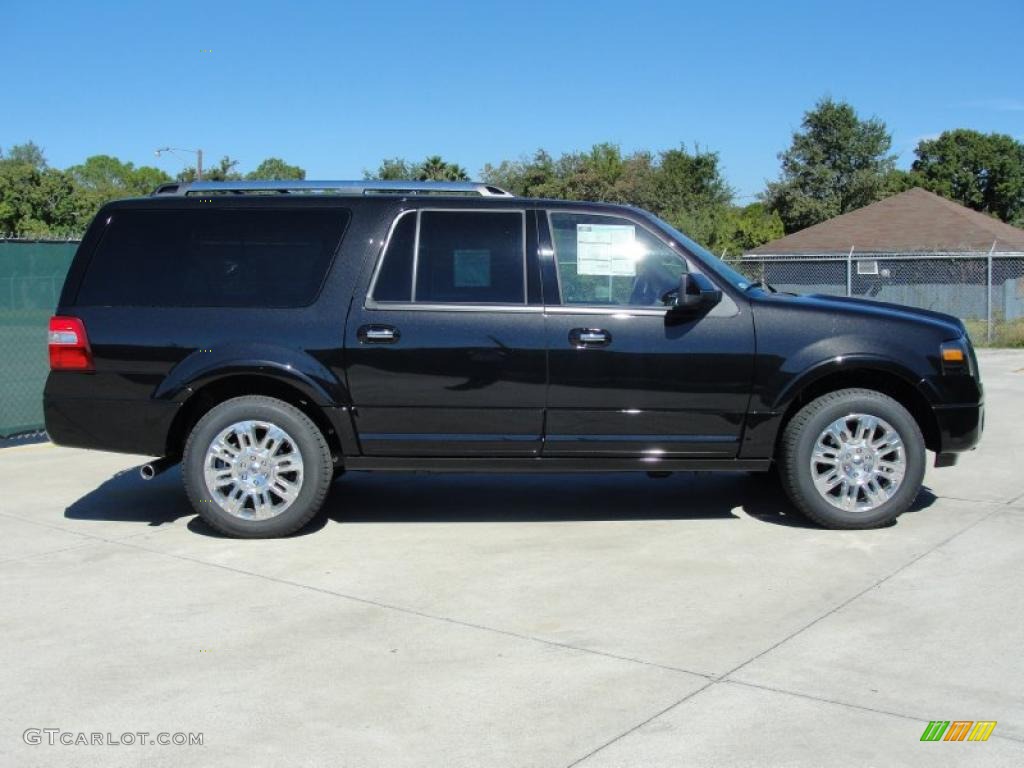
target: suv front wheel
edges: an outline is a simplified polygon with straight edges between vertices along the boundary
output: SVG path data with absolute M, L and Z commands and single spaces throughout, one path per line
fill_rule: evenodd
M 902 405 L 887 395 L 868 389 L 845 389 L 823 395 L 803 407 L 785 427 L 779 450 L 780 477 L 789 497 L 806 516 L 828 528 L 857 529 L 878 527 L 891 523 L 913 503 L 923 482 L 926 455 L 923 435 L 916 421 Z
M 220 532 L 243 538 L 265 538 L 289 535 L 304 526 L 322 506 L 333 477 L 331 454 L 323 434 L 305 414 L 286 402 L 265 396 L 244 396 L 225 401 L 212 409 L 201 418 L 190 433 L 183 453 L 182 472 L 186 492 L 193 506 L 205 521 Z

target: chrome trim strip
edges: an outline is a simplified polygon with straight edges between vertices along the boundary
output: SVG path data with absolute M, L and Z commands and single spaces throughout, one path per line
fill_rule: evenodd
M 378 302 L 369 299 L 364 305 L 364 309 L 371 310 L 416 311 L 459 312 L 488 312 L 511 313 L 544 313 L 544 307 L 540 305 L 496 304 L 471 304 L 419 303 L 415 304 L 407 302 Z
M 656 435 L 642 434 L 628 435 L 606 434 L 546 434 L 545 440 L 551 442 L 640 442 L 647 443 L 670 442 L 697 442 L 734 443 L 738 441 L 738 437 L 730 435 Z
M 533 441 L 540 442 L 541 438 L 539 434 L 470 433 L 469 433 L 361 433 L 361 441 L 424 441 L 455 442 L 462 441 L 485 442 L 518 442 Z
M 629 316 L 658 316 L 663 317 L 668 313 L 668 308 L 645 308 L 626 306 L 620 307 L 594 306 L 582 305 L 550 305 L 545 308 L 546 312 L 553 315 L 564 315 L 569 314 L 631 317 Z
M 742 470 L 767 471 L 771 464 L 771 459 L 753 459 L 643 456 L 645 457 L 604 457 L 597 454 L 578 457 L 521 457 L 517 458 L 499 457 L 398 457 L 376 456 L 345 456 L 345 466 L 351 470 L 490 472 L 586 472 L 641 471 Z

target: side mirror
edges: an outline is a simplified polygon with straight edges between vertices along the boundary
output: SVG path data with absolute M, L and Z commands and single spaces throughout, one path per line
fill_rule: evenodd
M 722 295 L 721 291 L 703 274 L 690 272 L 681 274 L 679 287 L 672 300 L 670 308 L 670 314 L 689 315 L 705 312 L 709 310 L 721 301 Z

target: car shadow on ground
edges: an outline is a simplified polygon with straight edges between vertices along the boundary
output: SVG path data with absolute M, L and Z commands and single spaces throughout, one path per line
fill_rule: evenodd
M 819 528 L 796 511 L 773 475 L 765 473 L 723 472 L 679 472 L 664 478 L 651 478 L 639 473 L 532 475 L 449 474 L 425 475 L 378 473 L 350 473 L 337 482 L 325 505 L 328 518 L 337 522 L 379 523 L 390 522 L 528 522 L 715 519 L 726 520 L 740 519 L 734 509 L 767 523 L 803 528 Z M 936 496 L 923 487 L 910 511 L 917 511 L 933 504 Z
M 574 474 L 432 474 L 352 472 L 334 483 L 321 514 L 295 535 L 308 535 L 329 523 L 435 523 L 696 520 L 739 520 L 736 510 L 762 522 L 796 528 L 819 527 L 796 512 L 772 475 L 733 472 L 685 472 L 658 479 L 632 473 Z M 141 480 L 136 469 L 121 471 L 65 509 L 67 519 L 146 523 L 157 527 L 195 514 L 181 487 L 180 469 L 174 467 L 150 481 Z M 910 512 L 929 507 L 936 498 L 929 488 L 922 489 Z M 188 523 L 189 530 L 201 535 L 221 536 L 197 517 Z
M 134 467 L 115 474 L 96 488 L 80 498 L 65 509 L 65 518 L 77 520 L 144 523 L 150 526 L 160 526 L 195 513 L 183 491 L 179 468 L 173 467 L 148 482 L 139 477 L 139 467 Z

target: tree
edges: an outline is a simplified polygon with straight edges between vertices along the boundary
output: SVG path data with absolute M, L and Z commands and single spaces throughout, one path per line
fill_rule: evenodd
M 376 172 L 364 171 L 364 178 L 368 180 L 405 180 L 428 181 L 449 181 L 468 180 L 468 176 L 464 168 L 456 164 L 445 161 L 440 155 L 428 156 L 422 163 L 412 163 L 402 158 L 390 158 L 383 161 Z
M 82 232 L 88 221 L 75 210 L 74 199 L 74 182 L 70 175 L 57 169 L 36 167 L 32 161 L 24 162 L 14 159 L 6 158 L 0 162 L 0 233 L 22 237 L 45 236 L 68 236 Z
M 161 184 L 171 181 L 170 177 L 160 169 L 144 166 L 137 168 L 130 162 L 122 162 L 118 158 L 107 155 L 96 155 L 88 158 L 81 164 L 68 168 L 67 172 L 75 182 L 75 208 L 84 219 L 90 216 L 103 204 L 113 199 L 148 195 Z
M 717 153 L 703 151 L 698 147 L 691 153 L 684 148 L 668 150 L 655 155 L 647 151 L 638 151 L 625 156 L 615 144 L 604 143 L 595 145 L 587 152 L 566 153 L 556 160 L 542 149 L 529 158 L 485 166 L 481 175 L 485 181 L 524 196 L 619 202 L 644 207 L 660 215 L 708 207 L 714 208 L 731 204 L 733 192 L 720 173 Z
M 702 150 L 696 146 L 692 154 L 684 148 L 662 151 L 654 180 L 653 191 L 655 212 L 669 216 L 676 212 L 718 209 L 730 205 L 734 194 L 722 175 L 718 165 L 719 161 L 717 153 Z
M 423 181 L 453 181 L 468 180 L 468 176 L 465 170 L 459 165 L 445 161 L 441 156 L 435 155 L 426 158 L 417 168 L 417 179 Z
M 532 157 L 485 166 L 481 174 L 484 180 L 523 196 L 625 203 L 645 208 L 660 216 L 698 241 L 717 251 L 728 249 L 735 253 L 742 250 L 736 235 L 739 215 L 732 205 L 733 192 L 722 175 L 717 154 L 697 147 L 690 151 L 684 147 L 664 151 L 657 154 L 643 150 L 624 155 L 616 144 L 603 143 L 595 145 L 587 152 L 567 153 L 555 160 L 545 150 L 538 150 Z M 749 232 L 744 242 L 748 242 L 763 231 L 744 219 Z M 775 230 L 769 227 L 762 242 L 772 238 Z
M 788 234 L 879 200 L 885 195 L 888 176 L 894 170 L 895 157 L 890 154 L 891 138 L 884 123 L 876 118 L 861 120 L 851 105 L 825 97 L 803 116 L 802 130 L 794 132 L 791 147 L 779 155 L 782 165 L 779 181 L 768 183 L 764 199 L 768 209 L 779 213 Z
M 23 144 L 10 146 L 5 158 L 1 149 L 0 152 L 0 158 L 9 162 L 23 165 L 27 165 L 40 171 L 47 168 L 47 162 L 43 150 L 31 140 Z
M 288 165 L 283 159 L 272 157 L 262 161 L 255 170 L 245 175 L 247 180 L 304 180 L 307 172 L 299 166 Z
M 562 183 L 557 174 L 555 160 L 545 151 L 539 148 L 532 158 L 524 158 L 514 161 L 505 160 L 495 166 L 489 164 L 485 165 L 480 176 L 485 182 L 505 189 L 519 196 L 539 198 L 553 198 L 562 196 Z
M 730 252 L 736 254 L 749 250 L 772 240 L 782 237 L 785 233 L 784 226 L 781 218 L 777 212 L 767 210 L 763 203 L 755 202 L 744 207 L 734 209 L 734 216 L 732 220 L 732 230 L 729 234 L 731 245 Z
M 364 169 L 363 175 L 365 180 L 411 180 L 415 178 L 417 174 L 414 166 L 404 159 L 400 158 L 384 159 L 375 173 Z
M 957 129 L 944 132 L 936 139 L 921 141 L 915 150 L 918 159 L 913 163 L 911 175 L 920 186 L 971 208 L 997 217 L 1004 221 L 1012 222 L 1024 216 L 1024 144 L 1005 134 L 984 134 L 970 129 Z
M 238 162 L 225 155 L 221 159 L 218 164 L 203 170 L 203 181 L 235 181 L 242 180 L 242 176 L 236 169 Z M 187 167 L 177 175 L 177 181 L 182 182 L 196 181 L 198 177 L 196 167 Z

